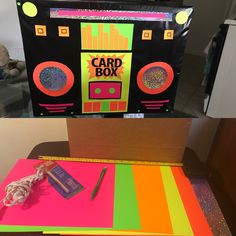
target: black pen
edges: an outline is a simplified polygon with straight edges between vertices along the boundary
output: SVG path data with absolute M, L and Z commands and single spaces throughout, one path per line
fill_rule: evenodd
M 104 167 L 101 172 L 100 176 L 96 185 L 93 190 L 92 194 L 91 195 L 91 199 L 92 201 L 95 197 L 101 185 L 103 179 L 107 170 L 107 167 Z

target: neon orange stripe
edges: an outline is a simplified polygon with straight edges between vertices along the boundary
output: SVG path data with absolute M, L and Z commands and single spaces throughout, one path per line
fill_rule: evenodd
M 213 235 L 206 219 L 204 215 L 200 205 L 189 180 L 185 175 L 181 167 L 172 167 L 171 169 L 174 177 L 185 208 L 195 236 L 213 236 Z
M 134 165 L 133 170 L 135 183 L 138 202 L 140 216 L 142 228 L 140 231 L 145 232 L 156 232 L 166 234 L 172 234 L 173 232 L 169 212 L 166 198 L 163 185 L 162 178 L 159 166 L 144 166 Z
M 114 31 L 114 48 L 115 50 L 119 50 L 119 32 L 116 28 Z
M 93 38 L 93 49 L 98 49 L 98 39 L 95 35 Z
M 111 24 L 110 27 L 110 49 L 114 49 L 114 39 L 115 35 L 114 37 L 115 32 L 115 28 L 114 24 Z
M 98 47 L 99 49 L 103 49 L 104 40 L 103 37 L 104 36 L 103 33 L 103 24 L 101 23 L 99 24 L 98 25 Z
M 87 49 L 86 40 L 87 42 L 87 33 L 86 28 L 82 28 L 81 31 L 82 29 L 82 49 Z
M 124 39 L 124 49 L 127 50 L 128 50 L 128 38 L 126 36 Z
M 104 49 L 109 49 L 110 48 L 109 43 L 108 37 L 108 33 L 104 33 Z
M 93 42 L 92 33 L 92 27 L 89 23 L 89 25 L 87 25 L 87 45 L 88 49 L 91 49 L 92 47 L 92 42 L 93 44 L 92 40 Z

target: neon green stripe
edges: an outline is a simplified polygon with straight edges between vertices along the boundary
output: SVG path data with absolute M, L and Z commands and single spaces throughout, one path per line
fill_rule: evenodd
M 116 230 L 138 230 L 141 228 L 139 215 L 138 208 L 138 202 L 137 202 L 135 186 L 133 175 L 132 166 L 126 165 L 121 165 L 117 164 L 116 167 L 115 189 L 114 214 L 114 223 L 113 228 Z
M 170 167 L 165 166 L 161 166 L 160 168 L 162 176 L 165 191 L 169 210 L 171 220 L 173 229 L 173 233 L 179 235 L 194 235 L 189 221 L 186 212 L 180 195 L 173 175 Z

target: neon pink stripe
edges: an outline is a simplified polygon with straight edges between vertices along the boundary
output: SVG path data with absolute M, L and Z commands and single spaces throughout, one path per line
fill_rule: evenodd
M 75 104 L 73 103 L 70 103 L 66 104 L 39 104 L 40 106 L 45 107 L 67 107 L 72 106 Z
M 162 100 L 158 101 L 142 101 L 140 102 L 144 104 L 147 103 L 155 103 L 153 104 L 158 103 L 167 103 L 171 100 Z
M 158 110 L 162 108 L 160 107 L 151 107 L 153 108 L 149 107 L 151 108 L 148 107 L 145 109 L 150 110 Z
M 49 111 L 49 113 L 61 113 L 66 111 L 64 110 L 57 110 L 53 111 Z
M 130 12 L 112 11 L 102 11 L 84 10 L 58 10 L 57 12 L 59 16 L 74 16 L 85 17 L 83 16 L 91 17 L 95 16 L 100 17 L 128 17 L 147 18 L 157 18 L 161 19 L 170 18 L 163 13 L 154 13 L 148 12 L 150 13 L 134 12 Z
M 146 107 L 155 107 L 160 106 L 161 107 L 165 104 L 145 104 Z
M 67 107 L 46 107 L 47 110 L 58 110 L 67 109 Z

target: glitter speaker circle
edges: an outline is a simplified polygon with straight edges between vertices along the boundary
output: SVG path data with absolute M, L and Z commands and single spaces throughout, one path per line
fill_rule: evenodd
M 36 86 L 40 91 L 49 96 L 56 97 L 61 96 L 67 93 L 72 87 L 74 83 L 74 76 L 71 70 L 65 65 L 61 63 L 53 61 L 46 61 L 48 62 L 39 63 L 41 64 L 37 65 L 33 73 L 33 80 Z
M 139 72 L 137 78 L 137 82 L 138 86 L 144 93 L 151 94 L 159 94 L 163 92 L 167 89 L 169 88 L 173 81 L 174 77 L 174 73 L 172 67 L 168 64 L 164 62 L 155 62 L 147 65 L 142 68 Z

